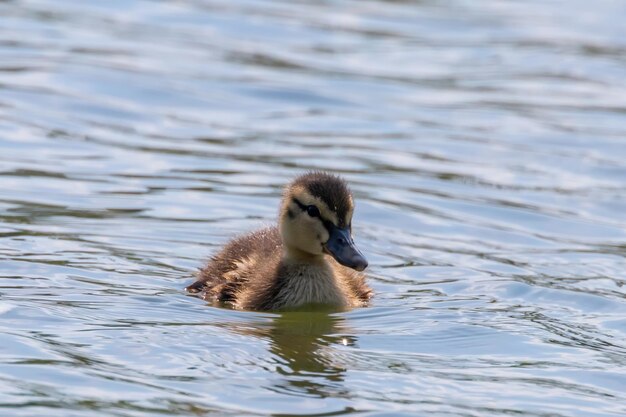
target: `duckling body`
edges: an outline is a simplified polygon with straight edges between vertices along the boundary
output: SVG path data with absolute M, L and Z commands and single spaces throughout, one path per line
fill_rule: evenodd
M 371 290 L 365 282 L 365 276 L 361 272 L 367 265 L 366 260 L 354 245 L 351 236 L 351 221 L 353 209 L 352 197 L 344 181 L 333 175 L 318 172 L 305 174 L 295 179 L 285 190 L 281 206 L 278 226 L 262 229 L 233 239 L 200 270 L 198 280 L 186 288 L 190 292 L 199 293 L 204 299 L 227 302 L 240 309 L 257 310 L 278 310 L 298 307 L 309 304 L 323 304 L 341 308 L 347 308 L 365 305 L 371 296 Z

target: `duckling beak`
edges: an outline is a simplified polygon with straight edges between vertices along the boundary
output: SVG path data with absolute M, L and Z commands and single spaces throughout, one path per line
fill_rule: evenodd
M 349 229 L 347 228 L 342 229 L 337 227 L 331 227 L 329 240 L 324 245 L 325 252 L 329 254 L 340 264 L 358 271 L 362 271 L 368 266 L 368 262 L 360 251 L 356 248 Z

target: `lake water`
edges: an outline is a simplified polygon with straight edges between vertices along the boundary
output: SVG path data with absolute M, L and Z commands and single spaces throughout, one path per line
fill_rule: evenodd
M 624 416 L 626 412 L 626 2 L 618 1 L 235 1 L 229 0 L 129 1 L 0 1 L 0 414 L 4 416 L 290 416 Z M 369 281 L 377 294 L 370 307 L 339 313 L 258 313 L 216 308 L 183 292 L 196 269 L 232 235 L 274 222 L 282 185 L 308 168 L 340 172 L 351 184 L 356 198 L 355 240 L 370 262 Z

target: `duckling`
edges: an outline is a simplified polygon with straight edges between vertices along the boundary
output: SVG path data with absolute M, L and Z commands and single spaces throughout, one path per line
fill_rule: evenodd
M 366 305 L 372 294 L 362 272 L 368 265 L 367 261 L 355 245 L 351 234 L 354 205 L 352 195 L 345 181 L 338 176 L 323 172 L 310 172 L 297 177 L 284 189 L 277 226 L 261 229 L 234 239 L 227 244 L 200 270 L 197 281 L 186 288 L 187 292 L 198 293 L 205 300 L 225 302 L 238 309 L 253 310 L 285 310 L 312 304 L 321 304 L 339 308 L 348 308 Z

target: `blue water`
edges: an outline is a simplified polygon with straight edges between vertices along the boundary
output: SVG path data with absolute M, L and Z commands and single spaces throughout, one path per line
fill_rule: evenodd
M 626 2 L 614 1 L 286 1 L 119 1 L 11 0 L 0 2 L 0 413 L 4 416 L 226 416 L 279 415 L 596 417 L 626 415 Z M 357 204 L 354 222 L 355 240 L 370 262 L 369 281 L 376 294 L 370 307 L 340 313 L 258 313 L 215 308 L 183 292 L 196 269 L 231 236 L 275 221 L 282 185 L 306 169 L 325 169 L 342 174 L 351 184 Z

